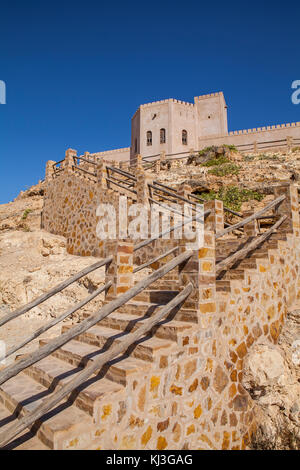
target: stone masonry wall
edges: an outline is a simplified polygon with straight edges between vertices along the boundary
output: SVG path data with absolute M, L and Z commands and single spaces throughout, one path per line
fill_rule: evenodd
M 287 241 L 279 241 L 279 249 L 269 250 L 269 259 L 265 261 L 259 260 L 256 270 L 248 270 L 243 281 L 231 281 L 231 293 L 216 301 L 206 301 L 210 294 L 203 289 L 199 301 L 198 324 L 178 334 L 176 344 L 168 350 L 164 350 L 149 367 L 130 377 L 123 395 L 106 403 L 100 411 L 99 432 L 102 436 L 101 449 L 246 449 L 255 429 L 255 410 L 253 401 L 242 385 L 243 362 L 250 348 L 258 341 L 276 342 L 289 305 L 300 298 L 300 284 L 299 267 L 300 257 L 299 238 L 292 234 L 287 234 Z M 203 269 L 212 270 L 206 257 L 209 249 L 212 255 L 214 235 L 206 232 L 206 246 L 197 254 Z
M 300 281 L 299 208 L 297 187 L 287 185 L 281 189 L 287 198 L 278 213 L 287 215 L 288 219 L 283 228 L 286 233 L 286 240 L 278 240 L 278 248 L 269 250 L 267 259 L 258 258 L 256 269 L 245 269 L 244 279 L 230 281 L 230 292 L 217 295 L 216 290 L 215 262 L 216 258 L 214 232 L 205 231 L 203 248 L 193 252 L 192 258 L 174 271 L 181 289 L 189 282 L 193 282 L 194 290 L 174 319 L 181 320 L 185 314 L 195 317 L 191 326 L 176 333 L 170 327 L 170 347 L 163 349 L 155 357 L 154 362 L 145 363 L 145 368 L 129 375 L 123 391 L 102 403 L 95 420 L 100 449 L 244 449 L 248 447 L 252 434 L 255 430 L 255 404 L 242 385 L 243 364 L 248 352 L 257 341 L 276 343 L 288 309 L 296 300 L 300 300 Z M 47 171 L 46 193 L 43 219 L 44 229 L 67 236 L 69 253 L 99 255 L 102 247 L 95 237 L 96 219 L 96 208 L 99 201 L 114 201 L 115 192 L 103 191 L 101 176 L 98 172 L 98 184 L 74 175 L 66 166 L 65 171 L 56 178 Z M 157 251 L 174 246 L 174 241 L 162 240 L 163 244 L 154 246 Z M 130 287 L 132 272 L 130 268 L 126 281 Z M 185 241 L 180 241 L 180 251 L 185 251 Z M 133 265 L 132 248 L 128 258 Z M 118 280 L 118 275 L 112 268 L 111 274 Z M 148 259 L 156 254 L 149 250 Z M 141 258 L 146 257 L 146 250 Z

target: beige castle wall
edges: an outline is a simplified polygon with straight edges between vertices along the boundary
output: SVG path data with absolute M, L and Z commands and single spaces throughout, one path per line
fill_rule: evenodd
M 126 147 L 128 148 L 123 148 L 111 150 L 109 151 L 99 152 L 92 154 L 98 158 L 101 158 L 108 161 L 122 161 L 120 162 L 126 161 L 128 162 L 130 158 L 130 147 Z
M 228 133 L 227 120 L 227 108 L 223 93 L 221 92 L 207 95 L 204 95 L 194 98 L 195 102 L 195 117 L 197 125 L 199 139 L 209 136 L 214 136 L 225 135 Z
M 197 149 L 198 143 L 198 136 L 213 135 L 219 135 L 227 132 L 227 109 L 223 93 L 214 93 L 214 94 L 195 97 L 195 103 L 184 102 L 179 100 L 171 99 L 154 102 L 141 105 L 135 114 L 132 119 L 131 156 L 133 158 L 135 154 L 135 139 L 138 143 L 137 148 L 139 153 L 144 157 L 160 154 L 162 152 L 169 154 L 185 152 L 192 148 Z M 160 131 L 163 127 L 166 131 L 166 143 L 160 144 Z M 186 130 L 188 134 L 188 141 L 186 146 L 182 144 L 182 130 Z M 147 147 L 147 131 L 152 131 L 152 145 Z
M 142 157 L 158 154 L 162 151 L 166 151 L 168 153 L 172 147 L 171 144 L 172 137 L 170 123 L 170 110 L 169 99 L 161 102 L 147 104 L 140 107 L 140 138 L 139 136 L 141 153 Z M 166 129 L 166 144 L 160 144 L 160 129 L 162 128 Z M 152 146 L 147 146 L 147 132 L 152 131 Z
M 130 158 L 133 159 L 136 153 L 141 154 L 140 139 L 140 109 L 138 109 L 134 115 L 131 121 L 131 137 Z
M 296 123 L 286 124 L 275 126 L 270 126 L 245 130 L 235 131 L 231 132 L 227 135 L 208 138 L 199 138 L 198 143 L 198 149 L 200 150 L 206 146 L 227 144 L 238 145 L 245 145 L 245 149 L 245 151 L 252 146 L 254 142 L 261 144 L 258 148 L 269 147 L 276 147 L 280 148 L 280 144 L 284 147 L 286 146 L 286 142 L 277 143 L 279 142 L 271 142 L 285 139 L 290 136 L 296 139 L 300 139 L 300 122 Z M 267 142 L 267 145 L 262 143 Z M 246 144 L 250 146 L 248 148 Z
M 92 154 L 93 156 L 109 161 L 125 162 L 134 159 L 136 154 L 141 154 L 143 158 L 160 154 L 164 152 L 168 155 L 185 153 L 189 155 L 191 149 L 196 151 L 202 149 L 206 146 L 228 144 L 245 146 L 239 150 L 245 151 L 250 150 L 254 143 L 258 143 L 259 149 L 278 148 L 287 146 L 285 142 L 272 144 L 272 142 L 292 137 L 300 139 L 300 122 L 294 123 L 228 132 L 227 113 L 227 107 L 223 93 L 219 92 L 200 96 L 194 98 L 194 103 L 185 102 L 173 99 L 168 99 L 141 105 L 134 115 L 131 121 L 131 147 L 111 150 Z M 166 131 L 166 143 L 160 144 L 160 131 L 163 127 Z M 186 130 L 188 134 L 188 145 L 182 145 L 182 130 Z M 147 147 L 147 131 L 152 131 L 152 145 Z M 137 140 L 137 148 L 134 147 Z M 266 144 L 263 142 L 271 142 Z

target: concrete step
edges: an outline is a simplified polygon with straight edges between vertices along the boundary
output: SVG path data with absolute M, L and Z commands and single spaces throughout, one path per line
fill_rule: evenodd
M 82 369 L 74 366 L 53 356 L 48 356 L 24 371 L 24 373 L 48 389 L 53 390 L 58 390 L 65 385 L 77 375 Z M 93 376 L 86 385 L 77 390 L 77 394 L 74 403 L 79 409 L 89 414 L 96 421 L 98 417 L 98 411 L 104 400 L 113 396 L 117 397 L 124 393 L 124 386 L 114 383 L 104 378 L 97 379 Z
M 73 405 L 72 406 L 64 401 L 36 422 L 31 429 L 42 442 L 51 449 L 79 449 L 86 446 L 94 437 L 94 425 L 91 417 Z M 52 394 L 48 389 L 23 373 L 21 373 L 0 386 L 0 400 L 10 412 L 16 416 L 23 416 L 31 412 Z M 5 426 L 0 430 L 5 432 Z
M 116 329 L 105 327 L 100 324 L 91 328 L 86 332 L 78 336 L 76 340 L 104 350 L 108 349 L 113 344 L 119 344 L 127 333 L 121 332 L 116 332 Z M 158 353 L 163 349 L 168 348 L 174 344 L 170 341 L 164 340 L 154 337 L 146 337 L 137 342 L 131 349 L 131 356 L 145 361 L 153 362 Z M 62 333 L 67 331 L 73 326 L 69 325 L 64 325 L 62 329 Z
M 0 450 L 50 450 L 40 439 L 28 430 L 25 430 L 19 434 L 13 441 Z M 16 418 L 3 406 L 5 405 L 0 405 L 0 425 L 1 431 L 3 426 L 13 423 L 11 422 Z
M 135 358 L 122 356 L 114 359 L 114 360 L 108 363 L 107 367 L 105 366 L 101 376 L 115 383 L 126 386 L 128 378 L 134 374 L 149 370 L 150 366 L 149 363 Z M 88 364 L 90 364 L 98 358 L 102 351 L 98 347 L 94 346 L 74 340 L 72 340 L 58 350 L 52 353 L 53 356 L 77 367 L 83 367 Z M 48 343 L 50 340 L 44 339 L 40 341 L 41 346 Z
M 134 331 L 146 321 L 148 320 L 148 318 L 135 315 L 131 315 L 123 313 L 115 312 L 102 320 L 101 321 L 101 325 L 114 329 L 122 331 Z M 186 329 L 193 327 L 191 323 L 184 322 L 176 320 L 166 319 L 158 325 L 152 329 L 152 334 L 156 337 L 173 341 L 177 341 L 178 335 Z

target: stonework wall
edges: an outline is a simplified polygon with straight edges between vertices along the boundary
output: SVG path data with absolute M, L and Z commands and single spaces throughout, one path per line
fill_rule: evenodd
M 195 288 L 180 310 L 172 313 L 172 320 L 178 320 L 177 325 L 154 327 L 158 337 L 170 340 L 169 346 L 159 350 L 152 359 L 126 376 L 126 387 L 102 400 L 93 417 L 97 428 L 96 435 L 101 449 L 244 449 L 248 447 L 252 434 L 255 430 L 255 407 L 251 397 L 242 386 L 244 361 L 252 346 L 259 341 L 276 343 L 288 310 L 300 297 L 300 231 L 299 208 L 297 187 L 287 184 L 277 188 L 276 195 L 285 194 L 286 198 L 278 210 L 277 215 L 288 215 L 281 232 L 286 235 L 285 240 L 278 240 L 277 247 L 269 250 L 266 258 L 259 258 L 255 269 L 244 269 L 244 279 L 230 281 L 230 292 L 217 294 L 215 268 L 216 258 L 215 233 L 207 230 L 204 235 L 204 246 L 194 252 L 188 261 L 171 272 L 168 278 L 170 287 L 182 289 L 191 281 Z M 95 236 L 97 219 L 96 208 L 99 201 L 117 204 L 118 192 L 103 188 L 101 171 L 97 173 L 97 183 L 76 175 L 67 167 L 57 178 L 47 172 L 46 191 L 43 219 L 44 228 L 50 232 L 67 236 L 69 253 L 100 256 L 103 245 Z M 162 240 L 133 256 L 133 243 L 113 243 L 114 260 L 107 271 L 108 279 L 114 279 L 114 288 L 109 291 L 112 298 L 119 293 L 125 292 L 132 284 L 133 263 L 146 261 L 175 245 L 174 240 Z M 221 206 L 216 203 L 216 224 L 209 220 L 211 230 L 223 222 L 220 217 Z M 186 242 L 183 238 L 179 243 L 179 251 L 186 251 Z M 136 173 L 138 181 L 143 178 L 142 169 L 139 165 Z M 110 244 L 105 244 L 104 253 L 108 255 Z M 113 328 L 109 316 L 105 326 Z M 220 240 L 222 250 L 226 252 L 225 242 Z M 233 243 L 228 239 L 229 251 Z M 160 264 L 151 266 L 155 270 Z M 138 313 L 134 305 L 134 314 Z
M 115 209 L 117 221 L 119 212 L 119 195 L 122 194 L 126 195 L 128 199 L 128 209 L 133 201 L 130 195 L 125 191 L 118 192 L 103 186 L 94 179 L 77 172 L 63 170 L 57 178 L 51 175 L 46 179 L 44 203 L 42 222 L 44 229 L 54 234 L 61 235 L 67 238 L 67 251 L 71 254 L 85 256 L 103 256 L 103 242 L 99 240 L 96 234 L 96 228 L 100 218 L 95 214 L 100 203 L 111 203 Z
M 278 250 L 270 250 L 268 260 L 258 262 L 257 269 L 248 273 L 243 281 L 232 281 L 230 294 L 217 302 L 207 301 L 212 286 L 202 290 L 197 324 L 177 334 L 176 345 L 162 351 L 156 358 L 155 362 L 145 366 L 145 370 L 129 376 L 124 394 L 107 401 L 99 412 L 99 432 L 102 436 L 100 448 L 108 449 L 244 449 L 248 447 L 252 434 L 255 430 L 255 404 L 242 385 L 244 359 L 252 346 L 258 341 L 276 342 L 289 305 L 300 298 L 300 287 L 299 264 L 300 259 L 299 238 L 292 234 L 287 234 L 287 241 L 280 241 Z M 197 253 L 203 269 L 209 272 L 211 268 L 206 258 L 208 250 L 213 250 L 213 234 L 206 233 L 206 246 Z

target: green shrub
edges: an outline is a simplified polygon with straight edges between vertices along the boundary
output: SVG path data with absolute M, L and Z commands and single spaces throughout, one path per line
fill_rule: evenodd
M 224 144 L 223 147 L 225 147 L 232 151 L 237 152 L 238 150 L 235 145 L 228 145 Z
M 278 157 L 280 156 L 274 155 L 270 155 L 262 154 L 258 156 L 258 159 L 261 160 L 272 160 L 279 161 L 282 160 Z
M 199 197 L 206 200 L 211 200 L 218 199 L 223 201 L 224 206 L 236 211 L 240 210 L 242 203 L 250 200 L 254 200 L 261 201 L 264 197 L 264 195 L 256 191 L 247 189 L 241 189 L 236 186 L 230 186 L 226 188 L 222 188 L 217 192 L 213 190 L 207 193 L 207 192 L 199 194 Z
M 26 209 L 23 214 L 22 219 L 22 220 L 26 220 L 30 212 L 31 214 L 32 210 L 30 209 Z
M 300 147 L 298 145 L 296 148 L 295 146 L 292 150 L 292 152 L 299 152 L 300 151 Z
M 207 147 L 203 149 L 200 151 L 199 152 L 199 156 L 203 156 L 210 152 L 215 150 L 215 147 L 214 146 L 210 146 L 208 147 Z
M 207 167 L 215 166 L 219 166 L 229 162 L 229 159 L 226 157 L 222 155 L 221 156 L 214 158 L 213 158 L 202 164 L 202 166 Z
M 230 163 L 226 164 L 225 164 L 219 167 L 216 167 L 208 171 L 208 173 L 219 177 L 230 175 L 236 175 L 239 173 L 240 169 L 241 168 L 237 165 Z
M 247 162 L 248 161 L 252 161 L 256 158 L 255 157 L 254 155 L 244 155 L 243 158 L 243 160 Z

